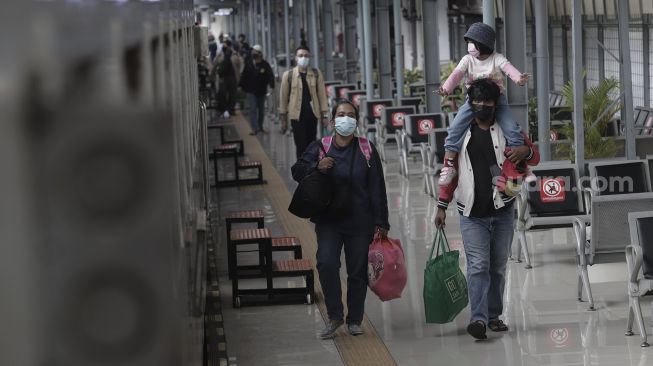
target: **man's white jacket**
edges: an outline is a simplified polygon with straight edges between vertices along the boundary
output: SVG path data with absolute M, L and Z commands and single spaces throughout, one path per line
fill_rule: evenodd
M 457 208 L 460 214 L 467 217 L 470 215 L 474 202 L 474 174 L 469 156 L 467 150 L 467 146 L 471 138 L 471 127 L 467 132 L 460 152 L 458 156 L 458 174 L 457 181 L 452 182 L 453 185 L 457 184 L 454 192 Z M 503 165 L 506 158 L 504 154 L 506 146 L 506 139 L 499 125 L 495 123 L 489 127 L 493 146 L 493 151 L 499 168 L 503 169 Z M 493 192 L 493 199 L 495 208 L 500 209 L 516 198 L 508 196 L 501 192 L 494 185 Z M 539 154 L 528 138 L 524 136 L 525 144 L 532 148 L 527 161 L 529 165 L 536 165 L 539 161 Z M 445 209 L 448 208 L 449 202 L 442 198 L 446 190 L 451 190 L 455 187 L 440 187 L 440 194 L 437 202 L 437 206 Z

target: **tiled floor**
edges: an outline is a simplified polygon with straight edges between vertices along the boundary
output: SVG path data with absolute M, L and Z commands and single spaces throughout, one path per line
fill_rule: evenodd
M 409 274 L 408 283 L 402 298 L 382 304 L 370 291 L 366 303 L 366 312 L 399 365 L 534 365 L 653 365 L 653 349 L 640 347 L 640 336 L 624 337 L 628 305 L 625 284 L 625 263 L 596 265 L 589 270 L 597 311 L 587 311 L 587 304 L 576 301 L 576 262 L 571 230 L 561 229 L 528 233 L 534 268 L 526 271 L 522 263 L 510 262 L 508 266 L 504 314 L 511 331 L 501 334 L 490 333 L 487 341 L 475 342 L 465 331 L 469 315 L 468 308 L 453 322 L 445 325 L 425 324 L 422 297 L 423 271 L 434 231 L 432 220 L 434 213 L 434 201 L 422 192 L 422 176 L 415 175 L 407 179 L 398 175 L 398 163 L 390 163 L 385 166 L 390 208 L 391 236 L 400 239 L 404 246 Z M 332 342 L 318 341 L 314 335 L 323 324 L 315 306 L 276 306 L 234 310 L 225 305 L 225 320 L 230 353 L 239 365 L 341 365 Z M 294 160 L 293 139 L 273 131 L 258 137 L 290 189 L 295 188 L 288 170 Z M 234 193 L 235 189 L 220 189 L 221 209 L 265 205 L 265 198 L 248 193 Z M 453 248 L 462 249 L 458 214 L 451 210 L 448 214 L 447 233 Z M 645 322 L 651 332 L 651 299 L 642 302 Z M 388 147 L 389 161 L 395 160 L 395 147 Z M 268 212 L 268 220 L 275 231 L 274 212 Z M 228 296 L 228 284 L 222 284 L 224 296 Z M 460 263 L 464 266 L 464 252 Z

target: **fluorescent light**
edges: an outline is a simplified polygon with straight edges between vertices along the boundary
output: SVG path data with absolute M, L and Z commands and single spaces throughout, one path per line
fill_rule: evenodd
M 214 12 L 214 15 L 219 16 L 228 16 L 232 14 L 233 12 L 233 8 L 221 8 Z

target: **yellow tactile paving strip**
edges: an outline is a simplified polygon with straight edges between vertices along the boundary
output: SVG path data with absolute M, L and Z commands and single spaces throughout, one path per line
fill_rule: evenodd
M 261 161 L 263 166 L 263 176 L 268 183 L 259 187 L 263 189 L 287 235 L 297 236 L 301 242 L 304 258 L 309 258 L 314 260 L 317 248 L 315 235 L 312 225 L 308 220 L 301 219 L 289 213 L 287 209 L 292 197 L 283 180 L 274 167 L 272 162 L 263 149 L 256 137 L 249 135 L 248 122 L 240 114 L 233 116 L 234 124 L 240 138 L 244 140 L 248 159 Z M 373 366 L 392 365 L 397 365 L 383 341 L 367 317 L 365 316 L 362 326 L 366 334 L 359 336 L 351 336 L 346 333 L 346 327 L 341 327 L 337 336 L 334 340 L 337 348 L 345 365 L 360 366 L 369 365 Z M 315 283 L 316 303 L 323 317 L 325 317 L 326 309 L 322 297 L 321 287 L 318 280 L 318 275 L 315 271 Z M 346 278 L 342 277 L 343 295 L 347 293 L 344 288 Z M 288 142 L 293 143 L 289 138 Z

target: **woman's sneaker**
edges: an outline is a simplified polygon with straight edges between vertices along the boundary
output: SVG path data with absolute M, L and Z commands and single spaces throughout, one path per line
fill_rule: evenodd
M 349 323 L 351 324 L 348 324 L 348 330 L 351 335 L 356 336 L 364 334 L 364 332 L 360 324 L 353 323 Z
M 321 339 L 330 339 L 334 337 L 336 332 L 338 328 L 344 324 L 344 320 L 329 320 L 326 325 L 324 329 L 320 332 L 319 337 Z

